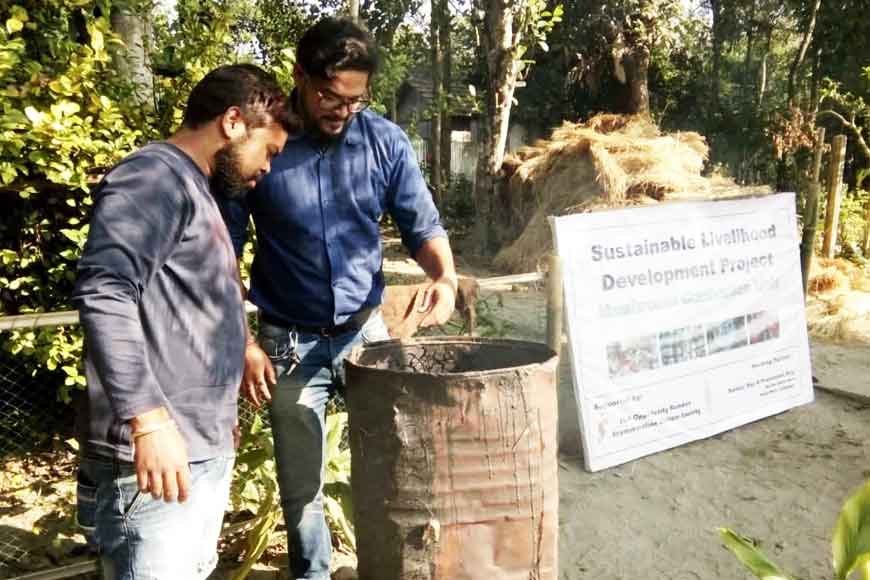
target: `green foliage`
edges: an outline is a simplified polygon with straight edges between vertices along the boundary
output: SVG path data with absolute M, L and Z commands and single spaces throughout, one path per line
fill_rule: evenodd
M 837 580 L 847 580 L 853 572 L 858 572 L 862 580 L 870 580 L 870 482 L 866 482 L 846 500 L 837 521 L 832 538 L 833 567 Z M 766 557 L 754 540 L 742 536 L 726 528 L 719 528 L 719 534 L 725 545 L 752 574 L 763 580 L 793 580 L 793 576 L 784 571 Z
M 278 489 L 275 471 L 274 450 L 270 428 L 265 422 L 261 414 L 254 411 L 251 423 L 242 433 L 236 460 L 236 468 L 231 491 L 231 500 L 234 510 L 238 512 L 248 511 L 255 514 L 252 526 L 245 539 L 245 556 L 238 570 L 234 572 L 233 580 L 244 579 L 271 543 L 275 529 L 280 522 L 281 511 L 278 499 Z
M 356 542 L 352 523 L 353 517 L 352 497 L 350 485 L 351 453 L 345 437 L 348 419 L 347 412 L 333 412 L 326 417 L 326 463 L 324 487 L 324 505 L 325 515 L 334 533 L 334 537 L 348 549 L 352 551 L 356 551 Z
M 240 566 L 234 573 L 233 580 L 243 580 L 268 547 L 283 539 L 275 537 L 275 530 L 281 519 L 271 427 L 266 423 L 260 413 L 254 413 L 250 425 L 243 431 L 236 459 L 236 473 L 231 490 L 231 500 L 234 510 L 240 512 L 248 511 L 255 514 L 251 522 L 251 528 L 245 539 L 244 557 Z M 346 444 L 347 413 L 330 408 L 326 414 L 326 461 L 324 485 L 324 512 L 335 537 L 346 549 L 355 550 L 355 539 L 352 522 L 352 507 L 350 487 L 350 451 Z
M 371 105 L 371 109 L 381 114 L 387 114 L 397 99 L 397 93 L 400 86 L 406 79 L 413 63 L 416 59 L 414 54 L 410 51 L 394 50 L 388 51 L 380 49 L 381 67 L 374 79 L 372 90 L 373 101 Z
M 139 102 L 131 81 L 119 75 L 111 59 L 112 51 L 122 45 L 106 17 L 121 0 L 43 0 L 0 3 L 0 194 L 5 218 L 0 223 L 0 315 L 67 310 L 75 276 L 75 266 L 87 235 L 87 221 L 92 205 L 90 190 L 109 167 L 145 142 L 166 136 L 178 127 L 190 88 L 211 68 L 246 57 L 242 46 L 250 41 L 238 24 L 251 8 L 248 0 L 224 0 L 206 3 L 190 0 L 177 2 L 178 16 L 170 27 L 164 15 L 155 15 L 154 107 Z M 2 347 L 21 357 L 21 365 L 41 381 L 57 384 L 59 400 L 69 401 L 71 389 L 84 388 L 85 380 L 81 368 L 82 341 L 79 327 L 5 333 Z M 275 74 L 288 89 L 292 84 L 293 51 L 285 46 L 273 60 Z M 139 9 L 151 9 L 147 1 Z
M 250 12 L 252 6 L 245 0 L 215 0 L 207 2 L 196 0 L 177 0 L 177 17 L 170 26 L 165 15 L 157 14 L 155 20 L 155 85 L 156 119 L 149 120 L 159 136 L 166 136 L 176 130 L 181 122 L 185 103 L 192 87 L 211 69 L 227 63 L 252 60 L 254 55 L 245 49 L 254 44 L 254 36 L 241 25 Z M 284 64 L 277 54 L 276 59 L 283 70 Z
M 833 564 L 837 580 L 845 580 L 854 571 L 859 570 L 864 580 L 870 579 L 870 482 L 867 482 L 847 500 L 841 512 L 834 530 L 832 541 Z
M 130 102 L 131 85 L 113 73 L 109 51 L 120 42 L 110 29 L 108 20 L 99 14 L 109 14 L 109 1 L 51 0 L 40 2 L 0 3 L 0 74 L 0 187 L 6 197 L 17 193 L 22 199 L 10 207 L 0 227 L 0 315 L 66 309 L 74 277 L 74 266 L 87 234 L 86 217 L 91 205 L 90 189 L 101 172 L 151 134 L 142 109 Z M 81 339 L 79 329 L 61 329 L 11 333 L 3 345 L 13 353 L 20 354 L 34 376 L 59 383 L 59 399 L 68 402 L 71 388 L 83 388 L 85 381 L 80 369 Z
M 870 191 L 860 190 L 850 190 L 843 195 L 840 208 L 839 221 L 838 241 L 841 248 L 841 253 L 844 257 L 859 258 L 859 249 L 863 241 L 866 227 L 870 227 L 866 220 L 868 203 L 870 205 Z M 870 258 L 870 256 L 863 256 L 863 258 Z
M 473 185 L 468 177 L 462 174 L 456 174 L 451 178 L 449 189 L 445 196 L 446 200 L 446 204 L 442 211 L 443 218 L 448 222 L 450 231 L 453 231 L 455 227 L 461 227 L 469 225 L 473 218 Z
M 331 0 L 321 3 L 311 3 L 300 0 L 259 0 L 248 3 L 248 10 L 239 18 L 238 27 L 255 38 L 260 60 L 270 65 L 281 59 L 281 53 L 285 48 L 295 47 L 305 30 L 323 16 L 335 13 L 340 4 L 335 0 Z
M 870 106 L 863 96 L 844 89 L 842 83 L 826 77 L 822 81 L 822 85 L 820 90 L 821 100 L 824 105 L 830 105 L 842 111 L 846 117 L 859 120 L 867 119 L 870 115 Z M 870 66 L 865 66 L 862 70 L 862 78 L 870 85 Z
M 0 66 L 0 82 L 5 88 L 0 97 L 3 114 L 0 138 L 0 184 L 7 186 L 18 184 L 17 188 L 25 197 L 35 192 L 33 185 L 23 183 L 27 177 L 41 177 L 49 182 L 87 193 L 90 176 L 112 163 L 118 155 L 130 150 L 143 135 L 130 127 L 142 126 L 142 115 L 136 107 L 123 107 L 121 102 L 130 87 L 112 74 L 108 46 L 119 41 L 111 32 L 107 19 L 92 16 L 94 11 L 81 8 L 83 2 L 54 0 L 28 12 L 21 6 L 13 6 L 8 9 L 5 29 L 0 30 Z M 86 43 L 70 39 L 77 33 L 70 24 L 75 14 L 83 20 Z M 80 195 L 66 200 L 68 204 L 90 203 L 86 195 Z
M 528 41 L 515 46 L 515 58 L 522 59 L 530 46 L 536 46 L 541 50 L 545 52 L 549 51 L 549 46 L 546 39 L 556 24 L 561 23 L 564 12 L 563 4 L 558 4 L 553 8 L 549 10 L 547 0 L 528 0 L 520 4 L 520 11 L 516 21 L 517 29 L 523 31 Z M 534 61 L 524 61 L 528 66 Z
M 763 553 L 754 540 L 740 535 L 726 528 L 719 528 L 719 534 L 726 547 L 731 550 L 742 564 L 757 577 L 763 580 L 793 580 L 793 577 L 784 572 Z

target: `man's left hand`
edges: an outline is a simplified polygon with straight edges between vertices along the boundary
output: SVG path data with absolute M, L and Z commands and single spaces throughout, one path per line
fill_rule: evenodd
M 427 313 L 421 322 L 419 327 L 439 326 L 447 322 L 450 318 L 455 307 L 458 282 L 456 278 L 446 277 L 441 277 L 426 288 L 422 299 L 419 304 L 418 311 Z

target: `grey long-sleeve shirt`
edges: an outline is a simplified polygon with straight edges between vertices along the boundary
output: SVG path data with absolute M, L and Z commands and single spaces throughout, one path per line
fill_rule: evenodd
M 169 143 L 152 143 L 127 157 L 108 173 L 94 194 L 95 206 L 73 296 L 85 334 L 87 389 L 86 402 L 79 411 L 78 432 L 85 455 L 132 460 L 129 418 L 164 405 L 175 420 L 187 444 L 191 462 L 233 453 L 232 429 L 236 421 L 238 389 L 243 368 L 244 346 L 244 316 L 233 248 L 216 203 L 210 194 L 208 179 L 187 155 Z

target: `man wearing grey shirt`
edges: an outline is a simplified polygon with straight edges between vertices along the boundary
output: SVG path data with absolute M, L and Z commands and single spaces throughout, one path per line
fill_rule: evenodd
M 78 478 L 78 519 L 100 551 L 104 577 L 112 579 L 199 579 L 207 577 L 216 562 L 216 545 L 227 500 L 234 453 L 233 435 L 246 338 L 246 325 L 233 248 L 211 191 L 239 196 L 269 170 L 271 158 L 283 148 L 290 128 L 285 96 L 270 75 L 252 65 L 231 65 L 212 70 L 191 91 L 181 129 L 165 142 L 151 143 L 123 160 L 107 174 L 94 194 L 95 205 L 86 246 L 80 261 L 73 301 L 79 311 L 86 341 L 87 397 L 77 419 L 82 454 Z

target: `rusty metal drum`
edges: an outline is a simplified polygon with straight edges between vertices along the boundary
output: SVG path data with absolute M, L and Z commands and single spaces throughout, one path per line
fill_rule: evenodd
M 386 341 L 353 350 L 346 363 L 354 513 L 360 580 L 556 580 L 558 571 L 557 354 L 542 344 L 512 340 L 465 337 L 433 337 L 406 342 Z

